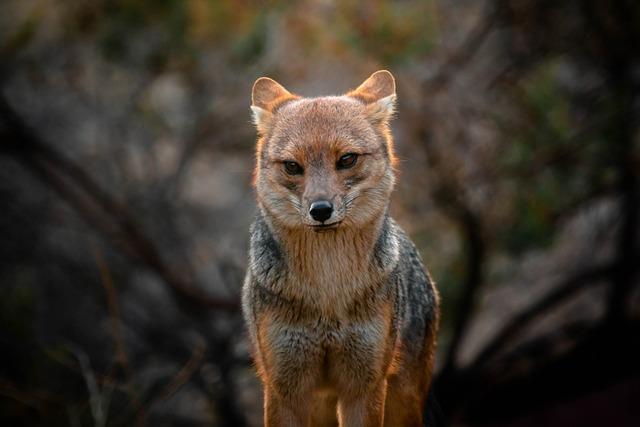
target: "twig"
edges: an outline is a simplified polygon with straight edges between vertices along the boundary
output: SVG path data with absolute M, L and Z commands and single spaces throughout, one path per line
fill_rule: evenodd
M 129 396 L 135 409 L 139 411 L 140 402 L 133 384 L 133 374 L 127 354 L 122 332 L 122 322 L 116 289 L 114 285 L 112 277 L 107 264 L 102 254 L 95 245 L 93 249 L 95 259 L 99 269 L 101 282 L 105 291 L 106 296 L 110 327 L 110 334 L 113 340 L 115 349 L 116 359 L 124 372 L 127 383 L 127 387 Z
M 196 345 L 189 359 L 185 364 L 165 387 L 139 411 L 137 416 L 136 425 L 145 425 L 149 411 L 156 404 L 169 398 L 182 388 L 191 378 L 200 366 L 204 358 L 206 347 L 204 342 L 201 338 Z
M 89 357 L 77 346 L 72 346 L 72 352 L 78 360 L 89 394 L 89 402 L 92 416 L 96 427 L 104 427 L 106 424 L 113 386 L 105 386 L 101 388 L 98 385 L 95 376 L 91 367 Z
M 205 354 L 206 346 L 203 340 L 199 340 L 190 358 L 180 371 L 176 374 L 172 380 L 164 389 L 160 396 L 160 400 L 166 400 L 174 394 L 186 384 L 199 367 Z
M 4 396 L 15 400 L 38 411 L 42 411 L 44 405 L 54 403 L 58 405 L 63 405 L 65 401 L 57 395 L 55 395 L 47 391 L 36 390 L 26 391 L 21 390 L 11 382 L 4 379 L 0 378 L 0 396 Z

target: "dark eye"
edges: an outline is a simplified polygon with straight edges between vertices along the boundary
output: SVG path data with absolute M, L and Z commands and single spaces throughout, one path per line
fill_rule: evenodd
M 348 153 L 340 157 L 337 163 L 337 168 L 340 169 L 346 169 L 351 167 L 354 166 L 357 161 L 358 155 L 354 153 Z
M 301 175 L 304 171 L 302 167 L 297 162 L 291 161 L 285 161 L 284 163 L 284 167 L 286 172 L 291 175 Z

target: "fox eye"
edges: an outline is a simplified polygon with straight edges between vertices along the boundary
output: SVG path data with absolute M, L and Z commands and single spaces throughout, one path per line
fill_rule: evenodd
M 337 169 L 345 169 L 350 168 L 355 165 L 357 161 L 358 155 L 354 153 L 347 153 L 340 157 L 338 161 L 337 162 Z
M 303 174 L 304 169 L 297 162 L 291 161 L 285 161 L 284 164 L 285 171 L 290 175 L 299 175 Z

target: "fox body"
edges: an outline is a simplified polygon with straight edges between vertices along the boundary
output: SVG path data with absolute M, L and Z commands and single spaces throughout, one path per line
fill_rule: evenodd
M 299 98 L 271 79 L 259 78 L 253 86 L 252 111 L 259 134 L 255 180 L 259 211 L 251 228 L 250 261 L 243 288 L 243 310 L 249 332 L 254 360 L 264 387 L 265 426 L 416 426 L 423 423 L 422 414 L 432 375 L 438 314 L 438 295 L 413 244 L 388 214 L 389 199 L 394 185 L 394 154 L 389 122 L 394 110 L 395 82 L 389 71 L 378 71 L 347 95 L 315 98 Z

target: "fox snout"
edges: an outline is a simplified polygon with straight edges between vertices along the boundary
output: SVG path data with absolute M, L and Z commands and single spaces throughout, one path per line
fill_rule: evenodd
M 330 162 L 324 164 L 320 158 L 307 168 L 308 173 L 301 185 L 302 189 L 301 200 L 302 198 L 302 207 L 303 223 L 309 226 L 322 228 L 324 226 L 337 225 L 342 219 L 342 182 L 335 172 L 331 170 Z
M 346 213 L 344 209 L 343 197 L 339 192 L 332 197 L 325 193 L 316 195 L 308 198 L 303 196 L 302 209 L 300 213 L 303 217 L 301 222 L 306 225 L 317 229 L 337 227 L 342 221 Z
M 333 205 L 330 201 L 326 200 L 318 200 L 311 203 L 309 213 L 314 220 L 323 223 L 331 217 L 333 213 Z

